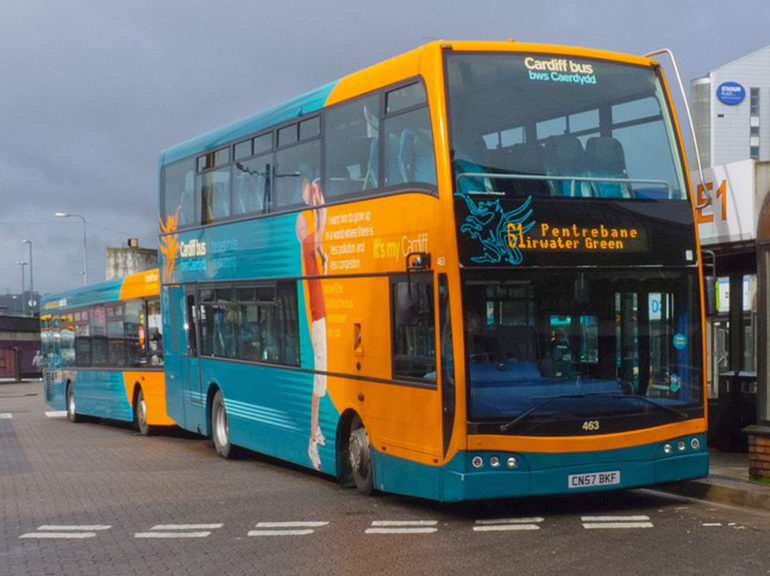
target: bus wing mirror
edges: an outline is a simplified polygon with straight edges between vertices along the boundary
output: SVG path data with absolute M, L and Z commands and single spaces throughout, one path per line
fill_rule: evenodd
M 708 275 L 704 277 L 704 297 L 705 313 L 707 317 L 712 317 L 718 315 L 717 300 L 717 278 L 714 276 Z

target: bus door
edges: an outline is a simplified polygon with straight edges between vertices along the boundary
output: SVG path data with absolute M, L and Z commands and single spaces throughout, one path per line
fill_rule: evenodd
M 431 272 L 413 272 L 408 275 L 391 276 L 392 350 L 392 366 L 394 386 L 378 387 L 381 396 L 366 409 L 369 417 L 377 420 L 380 427 L 380 440 L 390 453 L 428 464 L 438 463 L 444 453 L 442 437 L 444 425 L 442 413 L 442 399 L 447 407 L 447 426 L 454 415 L 453 388 L 446 388 L 444 399 L 439 388 L 436 346 L 437 336 L 436 283 Z M 392 477 L 385 482 L 397 483 L 399 479 Z
M 200 338 L 199 340 L 200 310 L 197 289 L 193 287 L 186 290 L 185 297 L 185 323 L 187 339 L 187 346 L 186 353 L 183 359 L 184 389 L 186 412 L 187 428 L 204 430 L 205 404 L 201 381 L 199 353 Z

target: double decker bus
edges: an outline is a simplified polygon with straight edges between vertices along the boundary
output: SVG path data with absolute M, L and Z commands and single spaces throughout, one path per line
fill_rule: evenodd
M 212 437 L 215 449 L 226 458 L 241 446 L 322 471 L 369 494 L 373 489 L 447 501 L 626 488 L 707 475 L 701 263 L 681 138 L 661 68 L 655 60 L 606 51 L 512 42 L 435 42 L 350 75 L 273 108 L 165 150 L 161 157 L 161 286 L 169 414 L 184 428 Z
M 159 271 L 155 269 L 60 293 L 46 295 L 41 302 L 41 341 L 46 402 L 56 410 L 66 410 L 69 421 L 78 422 L 87 417 L 133 422 L 142 435 L 150 435 L 159 428 L 176 424 L 166 413 L 163 359 L 162 326 L 159 295 Z

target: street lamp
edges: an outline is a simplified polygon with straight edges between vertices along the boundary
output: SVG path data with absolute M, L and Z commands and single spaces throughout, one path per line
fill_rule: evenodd
M 18 261 L 15 263 L 21 267 L 21 274 L 22 290 L 21 294 L 22 304 L 22 315 L 26 315 L 26 311 L 25 294 L 26 290 L 25 281 L 25 272 L 24 267 L 28 265 L 28 263 L 23 261 Z
M 29 304 L 31 311 L 31 315 L 34 316 L 37 308 L 37 304 L 35 300 L 34 290 L 33 271 L 32 246 L 32 240 L 25 239 L 22 243 L 28 244 L 29 250 L 29 263 L 30 293 L 30 297 Z
M 87 260 L 87 251 L 86 228 L 86 219 L 82 215 L 60 212 L 56 212 L 55 215 L 57 217 L 70 218 L 80 218 L 83 224 L 83 271 L 84 285 L 88 283 Z

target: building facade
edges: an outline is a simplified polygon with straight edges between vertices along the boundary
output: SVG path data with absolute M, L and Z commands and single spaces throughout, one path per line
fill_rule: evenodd
M 726 64 L 691 82 L 691 103 L 696 135 L 704 166 L 717 166 L 747 159 L 765 161 L 770 160 L 770 45 Z

